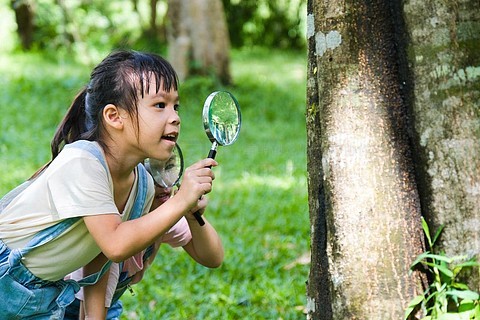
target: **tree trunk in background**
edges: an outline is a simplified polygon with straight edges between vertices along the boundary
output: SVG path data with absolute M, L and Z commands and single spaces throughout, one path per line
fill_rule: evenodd
M 422 291 L 422 275 L 418 272 L 409 275 L 409 266 L 424 249 L 423 236 L 420 220 L 420 203 L 415 181 L 410 144 L 408 110 L 402 85 L 406 80 L 405 67 L 401 64 L 404 45 L 401 41 L 403 33 L 401 11 L 393 2 L 378 0 L 352 0 L 340 2 L 309 0 L 307 24 L 309 62 L 307 92 L 307 115 L 309 198 L 311 225 L 312 262 L 307 289 L 307 301 L 308 317 L 312 319 L 402 319 L 406 306 L 411 299 Z
M 230 43 L 223 5 L 221 0 L 193 0 L 189 1 L 175 0 L 168 0 L 168 18 L 170 25 L 167 29 L 169 48 L 169 59 L 178 73 L 181 80 L 185 79 L 191 73 L 206 75 L 212 74 L 218 77 L 222 83 L 227 84 L 231 82 L 229 50 L 230 52 Z
M 33 40 L 34 24 L 34 11 L 33 7 L 29 1 L 22 0 L 11 0 L 11 6 L 14 11 L 17 25 L 17 32 L 21 41 L 22 48 L 25 50 L 29 50 L 31 48 Z
M 157 2 L 159 1 L 155 0 L 150 0 L 150 23 L 149 32 L 153 35 L 157 33 Z
M 417 0 L 405 1 L 404 9 L 411 40 L 409 55 L 414 78 L 414 104 L 415 128 L 418 136 L 419 154 L 423 159 L 418 166 L 418 171 L 423 173 L 423 182 L 419 184 L 422 197 L 422 207 L 432 230 L 436 231 L 441 224 L 445 225 L 439 244 L 439 250 L 443 250 L 450 256 L 466 254 L 480 258 L 480 13 L 478 0 L 453 1 Z M 472 289 L 480 290 L 479 269 L 463 277 L 463 281 L 468 281 Z

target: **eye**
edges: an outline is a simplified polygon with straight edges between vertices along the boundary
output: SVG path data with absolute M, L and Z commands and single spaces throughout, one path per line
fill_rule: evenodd
M 179 110 L 180 106 L 179 104 L 175 104 L 174 106 L 174 110 L 177 111 Z
M 161 103 L 157 103 L 154 105 L 158 108 L 163 109 L 165 108 L 165 103 L 163 102 L 159 102 Z

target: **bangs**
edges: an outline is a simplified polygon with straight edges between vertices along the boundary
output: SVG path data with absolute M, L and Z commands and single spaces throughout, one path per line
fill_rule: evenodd
M 172 90 L 178 91 L 178 78 L 176 73 L 170 64 L 162 58 L 158 56 L 137 53 L 137 59 L 134 59 L 134 63 L 133 67 L 134 77 L 139 80 L 140 87 L 138 88 L 143 99 L 145 93 L 149 92 L 151 84 L 151 80 L 155 79 L 155 93 L 159 93 L 160 87 L 164 91 L 168 92 Z

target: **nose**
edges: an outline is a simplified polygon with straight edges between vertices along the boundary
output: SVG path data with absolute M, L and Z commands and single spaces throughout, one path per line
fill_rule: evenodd
M 174 125 L 180 125 L 181 121 L 180 117 L 177 111 L 176 111 L 172 109 L 171 116 L 170 114 L 169 122 Z

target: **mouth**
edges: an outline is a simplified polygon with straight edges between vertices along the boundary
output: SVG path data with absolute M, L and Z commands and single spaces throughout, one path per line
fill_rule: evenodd
M 178 133 L 176 132 L 172 132 L 174 133 L 170 133 L 162 136 L 162 139 L 165 140 L 166 140 L 176 143 L 178 137 Z
M 167 201 L 171 196 L 171 188 L 166 188 L 156 194 L 155 197 L 155 199 L 161 203 L 163 203 Z

